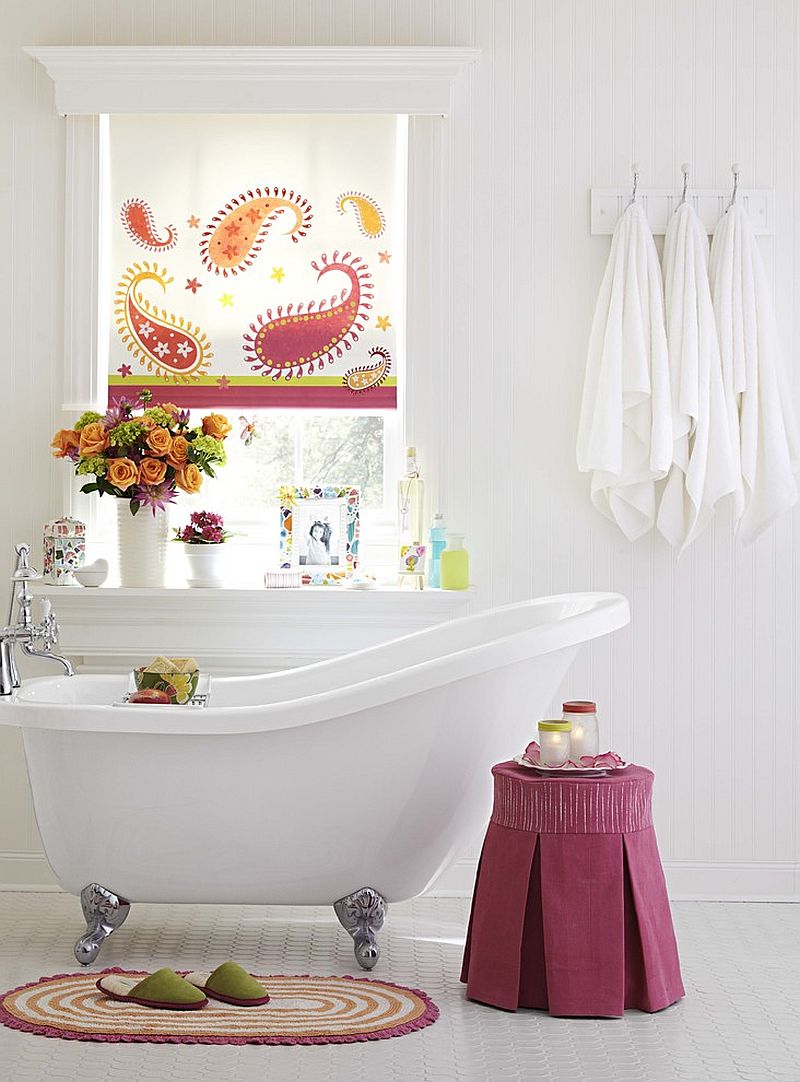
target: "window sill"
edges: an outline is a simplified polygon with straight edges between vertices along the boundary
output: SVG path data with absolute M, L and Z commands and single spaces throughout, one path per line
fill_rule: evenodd
M 183 587 L 160 589 L 135 589 L 107 586 L 96 588 L 53 586 L 37 582 L 35 594 L 50 599 L 61 629 L 59 649 L 74 659 L 79 669 L 95 671 L 123 671 L 158 654 L 196 657 L 200 665 L 219 673 L 263 672 L 314 662 L 360 649 L 474 612 L 477 591 L 414 590 L 409 587 L 379 586 L 371 590 L 354 590 L 338 587 L 304 587 L 292 589 L 198 589 Z

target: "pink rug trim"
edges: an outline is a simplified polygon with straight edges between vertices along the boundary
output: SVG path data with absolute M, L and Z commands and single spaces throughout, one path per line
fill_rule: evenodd
M 433 1024 L 439 1018 L 440 1010 L 427 993 L 421 990 L 374 978 L 362 978 L 343 975 L 334 978 L 364 983 L 373 983 L 416 995 L 425 1003 L 425 1011 L 416 1019 L 400 1025 L 367 1033 L 341 1035 L 292 1037 L 279 1035 L 269 1036 L 237 1037 L 177 1035 L 107 1034 L 92 1034 L 31 1023 L 18 1018 L 5 1009 L 5 998 L 16 993 L 55 980 L 86 975 L 87 969 L 77 973 L 61 973 L 42 977 L 35 981 L 15 987 L 0 995 L 0 1024 L 18 1030 L 52 1038 L 109 1043 L 157 1043 L 239 1045 L 252 1044 L 275 1045 L 304 1045 L 357 1043 L 391 1038 L 408 1034 Z M 142 971 L 128 971 L 118 967 L 91 972 L 91 976 L 98 978 L 108 974 L 137 975 Z M 324 979 L 318 975 L 300 974 L 292 977 Z M 276 974 L 256 978 L 262 980 L 287 976 Z M 176 971 L 183 976 L 191 971 Z

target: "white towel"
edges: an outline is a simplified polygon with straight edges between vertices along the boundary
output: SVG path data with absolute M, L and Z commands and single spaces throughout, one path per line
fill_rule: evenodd
M 736 517 L 740 536 L 748 544 L 797 501 L 798 491 L 794 475 L 800 468 L 800 442 L 791 397 L 784 370 L 773 303 L 763 261 L 747 215 L 741 204 L 735 202 L 718 223 L 713 238 L 710 263 L 710 279 L 720 346 L 724 387 L 732 411 L 738 407 L 741 482 L 736 499 Z
M 672 423 L 660 269 L 653 237 L 640 204 L 629 204 L 616 226 L 594 316 L 589 345 L 577 444 L 577 464 L 581 472 L 592 472 L 591 497 L 596 508 L 617 523 L 627 538 L 633 542 L 654 526 L 656 508 L 655 481 L 665 476 L 672 460 Z
M 684 202 L 671 218 L 666 231 L 662 264 L 664 281 L 666 326 L 672 398 L 673 445 L 672 462 L 658 512 L 658 530 L 682 554 L 709 522 L 718 501 L 736 490 L 739 483 L 738 428 L 735 415 L 729 417 L 723 388 L 720 351 L 708 277 L 708 239 L 694 207 Z

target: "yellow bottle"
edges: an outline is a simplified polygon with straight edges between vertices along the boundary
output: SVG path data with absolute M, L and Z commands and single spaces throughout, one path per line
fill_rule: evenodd
M 447 547 L 442 551 L 440 559 L 440 570 L 441 588 L 447 590 L 463 590 L 469 588 L 469 560 L 467 551 L 463 547 L 463 535 L 453 534 L 447 534 Z

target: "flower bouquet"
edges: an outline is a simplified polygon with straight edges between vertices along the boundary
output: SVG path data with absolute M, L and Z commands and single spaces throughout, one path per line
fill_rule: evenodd
M 138 400 L 123 397 L 112 401 L 105 415 L 86 410 L 71 429 L 59 430 L 52 442 L 55 456 L 73 461 L 77 476 L 87 478 L 80 491 L 115 497 L 117 506 L 119 564 L 122 586 L 163 586 L 167 517 L 164 512 L 180 490 L 190 494 L 200 491 L 204 475 L 214 477 L 216 468 L 226 463 L 224 441 L 232 427 L 224 415 L 212 413 L 202 418 L 200 425 L 191 425 L 189 412 L 169 403 L 150 405 L 152 394 L 144 390 Z M 151 515 L 139 515 L 141 508 L 150 509 Z
M 149 508 L 154 515 L 174 501 L 179 489 L 191 494 L 200 491 L 204 474 L 213 478 L 215 468 L 226 463 L 224 440 L 233 427 L 223 415 L 212 413 L 203 418 L 200 425 L 191 426 L 188 412 L 168 403 L 148 406 L 150 392 L 144 391 L 138 401 L 121 397 L 113 401 L 104 416 L 95 411 L 85 411 L 71 429 L 60 430 L 53 439 L 54 456 L 74 461 L 76 475 L 93 478 L 82 485 L 81 491 L 109 495 L 128 501 L 130 513 L 135 516 L 142 507 Z

